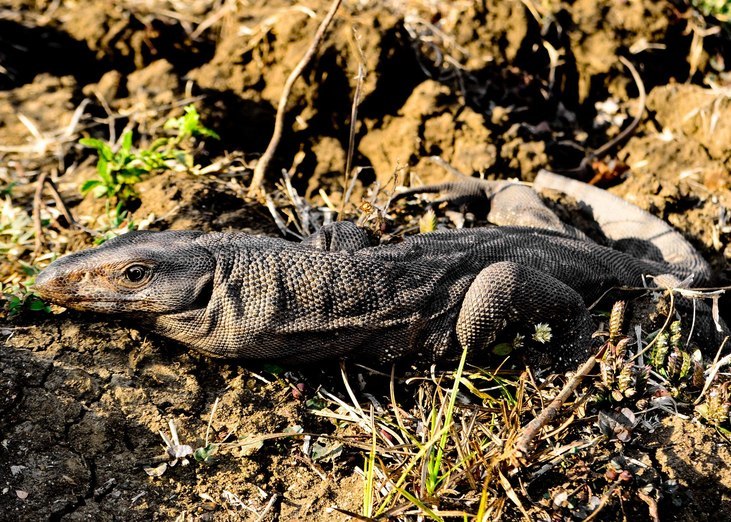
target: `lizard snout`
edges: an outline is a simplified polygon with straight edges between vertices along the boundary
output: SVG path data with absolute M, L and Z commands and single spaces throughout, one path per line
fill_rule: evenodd
M 69 270 L 68 261 L 72 256 L 68 256 L 52 263 L 38 274 L 32 290 L 45 300 L 64 305 L 66 301 L 74 298 L 78 291 L 79 284 L 86 276 L 84 272 L 77 270 Z
M 59 284 L 59 280 L 62 279 L 56 268 L 52 265 L 51 265 L 40 272 L 36 278 L 32 290 L 45 300 L 53 300 L 59 293 L 62 289 Z

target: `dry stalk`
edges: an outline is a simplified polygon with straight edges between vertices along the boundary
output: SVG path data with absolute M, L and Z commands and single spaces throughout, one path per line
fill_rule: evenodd
M 33 257 L 38 257 L 43 245 L 43 233 L 40 213 L 43 202 L 42 197 L 44 187 L 48 187 L 56 204 L 56 209 L 63 215 L 67 222 L 69 227 L 75 227 L 93 236 L 97 236 L 96 232 L 78 223 L 65 203 L 52 179 L 57 173 L 54 168 L 53 175 L 49 177 L 47 173 L 41 174 L 37 180 L 36 185 L 33 202 L 32 216 L 35 233 L 35 245 Z
M 585 522 L 590 522 L 597 519 L 600 513 L 608 503 L 615 491 L 620 487 L 621 482 L 618 478 L 612 485 L 602 496 L 600 500 L 599 504 L 591 514 L 585 518 Z
M 660 522 L 659 510 L 658 506 L 657 501 L 648 494 L 642 491 L 642 489 L 637 489 L 637 496 L 647 504 L 650 518 L 651 518 L 652 522 Z
M 349 178 L 351 174 L 352 165 L 352 161 L 354 153 L 356 128 L 358 112 L 358 107 L 360 103 L 362 87 L 367 73 L 364 54 L 360 42 L 360 36 L 356 28 L 353 26 L 353 41 L 356 48 L 358 60 L 358 72 L 356 78 L 356 85 L 351 110 L 351 117 L 349 133 L 349 139 L 344 176 L 344 186 L 345 192 L 339 206 L 338 217 L 338 221 L 343 220 L 344 209 L 352 190 L 349 184 Z
M 324 35 L 339 7 L 342 0 L 334 0 L 329 10 L 320 25 L 310 45 L 305 54 L 287 78 L 278 104 L 273 135 L 264 153 L 259 160 L 255 168 L 248 194 L 249 197 L 254 197 L 260 194 L 262 183 L 268 167 L 281 139 L 284 123 L 284 118 L 291 91 L 294 83 L 311 60 L 320 44 Z

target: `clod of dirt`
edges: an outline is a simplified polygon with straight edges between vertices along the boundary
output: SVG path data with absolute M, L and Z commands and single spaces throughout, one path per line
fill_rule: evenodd
M 664 40 L 669 30 L 668 4 L 661 2 L 647 2 L 636 0 L 618 3 L 611 0 L 579 0 L 572 5 L 569 16 L 568 11 L 563 11 L 561 18 L 571 16 L 572 22 L 565 21 L 563 25 L 569 28 L 569 36 L 578 74 L 578 99 L 581 103 L 589 96 L 592 89 L 601 88 L 597 83 L 616 63 L 612 58 L 621 51 L 641 42 L 655 42 Z M 674 73 L 668 62 L 663 61 L 663 75 L 655 75 L 653 81 L 666 82 L 665 75 Z M 672 67 L 685 66 L 674 61 Z
M 711 90 L 689 85 L 669 85 L 653 89 L 648 96 L 648 107 L 654 112 L 656 120 L 663 128 L 656 130 L 650 126 L 645 134 L 632 138 L 617 155 L 632 168 L 625 182 L 611 190 L 629 201 L 657 215 L 661 215 L 689 237 L 719 271 L 729 269 L 726 260 L 731 253 L 727 245 L 719 240 L 719 222 L 724 208 L 731 208 L 731 179 L 728 174 L 729 151 L 728 144 L 731 140 L 731 102 Z
M 731 492 L 731 469 L 728 464 L 731 460 L 731 453 L 727 445 L 721 443 L 709 427 L 693 426 L 677 417 L 672 416 L 662 419 L 662 427 L 657 430 L 656 437 L 659 443 L 654 456 L 665 479 L 676 481 L 683 488 L 675 495 L 665 499 L 666 503 L 674 506 L 674 511 L 680 516 L 675 520 L 692 521 L 731 520 L 731 507 L 728 502 Z
M 55 131 L 61 131 L 71 120 L 74 107 L 73 101 L 76 82 L 72 76 L 64 76 L 58 77 L 44 73 L 35 77 L 33 82 L 9 91 L 0 91 L 0 144 L 7 146 L 14 146 L 23 147 L 38 146 L 38 154 L 43 155 L 50 151 L 41 147 L 29 128 L 18 118 L 18 113 L 28 118 L 40 133 L 51 133 Z
M 653 111 L 656 119 L 665 131 L 674 135 L 681 134 L 701 145 L 713 159 L 728 163 L 731 158 L 731 99 L 728 94 L 720 90 L 703 88 L 697 85 L 683 84 L 671 84 L 654 88 L 648 95 L 647 104 L 648 110 Z
M 131 96 L 138 96 L 142 93 L 150 97 L 153 105 L 156 103 L 162 104 L 172 102 L 174 93 L 179 89 L 179 77 L 175 73 L 172 65 L 166 60 L 162 59 L 154 62 L 143 69 L 131 73 L 127 78 L 127 89 Z
M 368 122 L 369 130 L 359 143 L 359 150 L 371 163 L 380 182 L 385 185 L 397 170 L 407 168 L 413 171 L 422 182 L 429 183 L 443 179 L 445 175 L 443 168 L 430 161 L 429 156 L 439 156 L 463 173 L 484 172 L 496 163 L 496 147 L 490 143 L 490 131 L 485 127 L 484 118 L 468 107 L 458 108 L 450 89 L 432 80 L 427 80 L 417 87 L 396 116 L 385 116 L 382 123 Z

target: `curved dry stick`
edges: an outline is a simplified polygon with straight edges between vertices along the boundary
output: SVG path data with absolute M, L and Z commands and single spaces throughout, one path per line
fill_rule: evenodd
M 530 445 L 540 430 L 558 414 L 563 404 L 576 389 L 581 382 L 591 371 L 594 367 L 598 359 L 602 358 L 607 345 L 600 349 L 598 353 L 592 356 L 579 368 L 574 376 L 569 380 L 561 391 L 551 403 L 537 416 L 522 429 L 521 433 L 516 442 L 515 446 L 516 456 L 519 460 L 524 459 L 528 456 Z
M 249 198 L 258 195 L 268 166 L 278 146 L 282 135 L 286 108 L 293 85 L 304 69 L 308 65 L 315 53 L 342 0 L 334 0 L 328 12 L 319 27 L 308 50 L 287 78 L 278 104 L 273 135 L 264 153 L 259 160 L 254 170 L 251 184 L 248 193 Z
M 74 227 L 94 237 L 99 235 L 96 231 L 92 230 L 76 221 L 68 207 L 61 196 L 59 191 L 52 179 L 47 173 L 42 173 L 38 178 L 34 194 L 32 216 L 35 233 L 35 246 L 33 254 L 34 258 L 38 257 L 43 247 L 43 231 L 40 213 L 43 204 L 42 199 L 44 187 L 48 187 L 56 203 L 56 207 L 61 213 L 67 221 L 69 227 Z M 57 176 L 57 171 L 53 169 L 53 176 Z
M 647 98 L 644 84 L 639 74 L 633 64 L 623 56 L 619 56 L 619 60 L 630 71 L 639 93 L 639 110 L 630 124 L 614 138 L 595 150 L 589 155 L 593 158 L 597 158 L 604 155 L 617 145 L 622 142 L 632 134 L 638 126 L 645 111 Z
M 619 60 L 630 71 L 639 93 L 639 111 L 634 117 L 632 122 L 616 136 L 598 148 L 590 152 L 586 153 L 579 166 L 575 168 L 567 169 L 563 169 L 556 172 L 565 173 L 576 173 L 585 172 L 591 170 L 590 163 L 594 160 L 599 158 L 621 143 L 632 135 L 640 123 L 646 108 L 646 101 L 647 97 L 645 87 L 639 74 L 634 66 L 629 60 L 620 55 Z

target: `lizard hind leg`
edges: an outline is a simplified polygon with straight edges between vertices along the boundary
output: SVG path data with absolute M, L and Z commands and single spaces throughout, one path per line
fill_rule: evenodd
M 490 211 L 487 217 L 490 222 L 500 226 L 521 226 L 556 231 L 578 239 L 587 239 L 585 235 L 577 229 L 562 222 L 543 202 L 537 193 L 531 188 L 521 184 L 509 182 L 492 182 L 490 188 L 485 190 L 491 200 Z
M 550 326 L 550 340 L 545 339 L 548 354 L 558 367 L 563 368 L 588 356 L 593 328 L 592 319 L 580 295 L 564 283 L 545 273 L 514 262 L 500 262 L 491 265 L 482 270 L 471 284 L 463 300 L 456 326 L 457 339 L 462 347 L 476 353 L 493 343 L 502 331 L 515 328 L 524 335 L 529 336 L 535 331 L 535 325 L 542 323 Z

